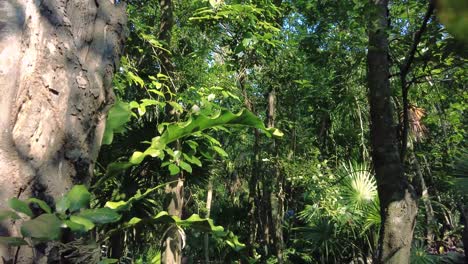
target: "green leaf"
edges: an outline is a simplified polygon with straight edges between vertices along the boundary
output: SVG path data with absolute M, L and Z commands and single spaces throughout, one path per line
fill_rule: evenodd
M 131 162 L 129 163 L 136 164 L 140 164 L 143 160 L 145 157 L 144 153 L 139 151 L 137 151 L 133 153 L 129 161 Z
M 108 145 L 112 143 L 113 139 L 114 133 L 124 133 L 125 124 L 130 120 L 132 112 L 129 104 L 121 101 L 117 101 L 109 111 L 108 117 L 107 119 L 106 126 L 102 141 L 102 145 Z
M 174 164 L 169 164 L 168 168 L 170 172 L 170 175 L 175 175 L 179 173 L 180 172 L 180 168 L 176 165 Z
M 238 237 L 236 236 L 231 232 L 230 232 L 226 241 L 226 242 L 234 251 L 238 252 L 246 247 L 247 246 L 243 243 L 239 242 Z
M 94 228 L 95 224 L 88 219 L 80 216 L 71 215 L 73 216 L 70 216 L 70 221 L 83 226 L 86 232 Z
M 87 189 L 84 185 L 75 185 L 70 191 L 67 195 L 67 197 L 70 203 L 69 210 L 73 212 L 74 211 L 76 211 L 80 209 L 89 207 L 90 199 L 91 199 L 91 195 Z
M 0 210 L 0 222 L 4 220 L 9 218 L 13 220 L 17 220 L 21 218 L 18 214 L 12 211 L 8 210 Z
M 114 202 L 110 201 L 108 201 L 107 203 L 106 201 L 105 207 L 107 207 L 114 210 L 118 210 L 121 209 L 127 205 L 127 202 L 123 201 Z
M 144 82 L 142 78 L 132 72 L 128 71 L 127 74 L 130 80 L 131 80 L 136 84 L 137 84 L 142 87 L 144 87 Z
M 275 135 L 281 135 L 282 133 L 278 130 L 274 128 L 266 128 L 262 121 L 259 118 L 249 111 L 243 110 L 236 114 L 226 110 L 222 110 L 212 115 L 199 114 L 191 116 L 187 121 L 173 124 L 167 124 L 161 136 L 153 138 L 151 145 L 147 150 L 151 148 L 151 151 L 144 151 L 142 156 L 140 153 L 137 158 L 130 159 L 133 162 L 117 163 L 112 163 L 109 165 L 105 176 L 96 183 L 95 188 L 103 182 L 113 176 L 132 166 L 137 165 L 142 161 L 145 156 L 158 154 L 154 151 L 166 149 L 165 146 L 175 141 L 211 128 L 215 128 L 221 126 L 245 126 L 259 129 L 265 132 L 267 136 Z M 172 175 L 177 174 L 181 169 L 174 165 L 169 168 Z M 221 149 L 214 149 L 223 156 L 227 154 Z M 189 145 L 192 147 L 197 147 L 193 142 Z M 218 141 L 213 138 L 211 139 L 215 143 Z M 210 139 L 208 135 L 203 136 Z
M 43 211 L 50 214 L 52 212 L 51 208 L 47 205 L 47 203 L 42 200 L 35 198 L 30 198 L 26 201 L 29 203 L 34 203 L 38 205 Z
M 60 237 L 61 229 L 62 222 L 53 214 L 42 214 L 36 218 L 28 221 L 24 222 L 21 227 L 21 234 L 25 237 L 30 237 L 43 240 L 56 240 Z
M 181 168 L 189 173 L 192 173 L 192 167 L 187 163 L 183 161 L 180 161 L 179 165 Z
M 10 246 L 18 246 L 27 245 L 27 243 L 25 240 L 20 237 L 8 237 L 0 236 L 0 244 Z
M 223 110 L 212 116 L 199 115 L 192 117 L 187 121 L 181 124 L 169 124 L 161 136 L 161 141 L 166 145 L 176 140 L 192 134 L 196 132 L 222 125 L 233 126 L 246 126 L 260 129 L 265 131 L 267 135 L 271 135 L 270 131 L 274 129 L 267 129 L 261 120 L 249 111 L 243 110 L 236 114 L 226 110 Z
M 221 148 L 217 146 L 213 146 L 213 148 L 220 156 L 224 157 L 228 157 L 228 154 Z
M 188 155 L 184 153 L 183 155 L 185 159 L 186 160 L 191 163 L 196 165 L 200 167 L 202 167 L 202 163 L 201 162 L 196 156 L 192 155 Z
M 74 222 L 69 220 L 65 220 L 64 223 L 72 232 L 78 233 L 82 233 L 86 232 L 86 230 L 85 226 Z
M 468 23 L 468 2 L 461 0 L 438 0 L 437 3 L 437 13 L 439 17 L 441 22 L 446 26 L 447 30 L 457 38 L 462 39 L 460 40 L 468 41 L 467 31 L 466 30 Z
M 27 203 L 16 198 L 11 198 L 8 203 L 9 203 L 10 208 L 11 208 L 18 212 L 22 213 L 31 217 L 33 217 L 33 213 L 29 207 L 29 206 Z
M 106 207 L 113 209 L 117 211 L 121 211 L 128 210 L 132 204 L 136 202 L 145 198 L 152 193 L 157 190 L 164 187 L 168 184 L 173 183 L 178 181 L 177 180 L 170 182 L 161 184 L 152 188 L 148 189 L 142 194 L 138 193 L 132 197 L 127 201 L 122 201 L 114 202 L 108 201 L 105 206 Z
M 97 263 L 99 264 L 108 264 L 117 263 L 118 261 L 118 259 L 105 258 L 103 259 L 102 260 Z
M 56 204 L 56 211 L 59 213 L 65 213 L 70 207 L 70 201 L 66 195 L 60 199 Z
M 116 211 L 109 208 L 99 208 L 97 209 L 88 209 L 83 211 L 78 214 L 78 216 L 86 218 L 96 224 L 102 224 L 113 223 L 119 221 L 121 217 L 121 215 L 116 212 Z

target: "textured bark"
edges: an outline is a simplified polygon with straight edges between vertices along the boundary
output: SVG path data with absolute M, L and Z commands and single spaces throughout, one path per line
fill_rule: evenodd
M 101 143 L 108 107 L 114 101 L 111 86 L 112 78 L 121 53 L 125 20 L 125 6 L 121 4 L 115 5 L 108 0 L 76 0 L 72 1 L 58 0 L 0 0 L 0 187 L 0 208 L 6 207 L 6 201 L 12 197 L 24 198 L 35 196 L 50 202 L 55 198 L 62 195 L 75 183 L 86 183 L 92 174 L 94 165 Z M 18 235 L 10 223 L 3 223 L 0 229 L 0 235 Z M 19 263 L 32 263 L 26 248 L 21 250 Z M 6 259 L 11 257 L 12 249 L 0 247 L 0 254 Z M 37 259 L 41 256 L 41 252 L 36 252 Z
M 395 125 L 391 100 L 391 90 L 389 81 L 388 40 L 386 31 L 388 27 L 388 0 L 371 0 L 371 14 L 369 33 L 368 62 L 368 81 L 371 118 L 371 134 L 372 154 L 381 206 L 382 227 L 380 235 L 378 263 L 393 263 L 397 264 L 409 263 L 411 245 L 417 210 L 416 196 L 412 187 L 405 177 L 398 147 L 397 133 Z

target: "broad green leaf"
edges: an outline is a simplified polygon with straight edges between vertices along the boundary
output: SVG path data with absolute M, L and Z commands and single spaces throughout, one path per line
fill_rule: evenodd
M 224 157 L 228 157 L 228 153 L 227 153 L 221 148 L 217 146 L 213 146 L 213 148 L 220 156 Z
M 70 207 L 70 201 L 66 195 L 60 199 L 56 204 L 56 211 L 59 213 L 65 213 Z
M 143 160 L 145 157 L 144 153 L 139 151 L 137 151 L 133 153 L 130 159 L 130 163 L 135 164 L 140 164 Z
M 9 203 L 10 208 L 11 208 L 18 212 L 22 213 L 31 217 L 33 217 L 33 213 L 29 207 L 29 206 L 27 203 L 16 198 L 11 198 L 8 203 Z
M 42 200 L 35 198 L 30 198 L 26 201 L 28 201 L 28 203 L 34 203 L 38 205 L 43 211 L 50 214 L 52 212 L 51 208 L 47 205 L 47 203 Z
M 129 104 L 119 101 L 117 101 L 109 111 L 108 117 L 107 119 L 106 126 L 102 141 L 102 144 L 105 145 L 111 144 L 113 140 L 114 133 L 124 133 L 125 124 L 130 120 L 132 112 Z
M 109 208 L 99 208 L 97 209 L 88 209 L 84 210 L 78 214 L 78 216 L 83 217 L 90 220 L 91 221 L 96 224 L 102 224 L 113 223 L 119 221 L 121 217 L 121 215 L 116 212 L 116 211 Z
M 108 201 L 107 203 L 106 201 L 105 207 L 107 207 L 111 209 L 117 210 L 121 209 L 128 204 L 126 203 L 128 202 L 122 201 L 114 202 Z
M 212 219 L 205 218 L 201 218 L 198 214 L 193 214 L 188 218 L 184 220 L 177 220 L 176 223 L 180 226 L 185 227 L 189 227 L 193 229 L 205 232 L 211 232 L 215 234 L 216 235 L 223 235 L 225 234 L 224 229 L 222 226 L 215 226 Z
M 166 146 L 175 141 L 211 128 L 214 128 L 220 126 L 243 126 L 256 128 L 265 132 L 267 136 L 275 135 L 276 136 L 283 135 L 280 131 L 274 128 L 266 128 L 262 121 L 249 111 L 243 110 L 236 114 L 227 110 L 223 110 L 209 116 L 202 114 L 194 115 L 184 122 L 166 125 L 162 135 L 152 139 L 151 146 L 146 150 L 151 149 L 151 151 L 144 151 L 143 155 L 139 153 L 129 162 L 116 162 L 109 165 L 105 176 L 99 180 L 94 187 L 98 186 L 107 179 L 115 175 L 132 166 L 137 165 L 147 156 L 151 154 L 155 156 L 157 150 L 167 150 Z M 169 167 L 172 176 L 181 170 L 175 165 Z M 226 153 L 221 149 L 214 149 L 222 155 Z M 218 141 L 207 135 L 203 136 L 209 139 L 212 138 L 212 141 L 216 143 Z M 197 147 L 192 142 L 193 147 Z
M 243 110 L 236 114 L 226 110 L 223 110 L 211 117 L 201 114 L 191 118 L 182 125 L 178 124 L 169 124 L 161 137 L 161 142 L 165 143 L 166 145 L 176 140 L 192 134 L 196 132 L 222 125 L 227 126 L 246 126 L 260 129 L 266 132 L 268 136 L 277 129 L 267 129 L 261 120 L 249 111 Z
M 164 159 L 164 155 L 165 156 L 163 151 L 159 149 L 149 148 L 143 153 L 146 155 L 148 155 L 152 157 L 157 157 L 161 159 L 161 160 Z
M 175 175 L 179 173 L 180 172 L 180 168 L 177 165 L 173 164 L 169 164 L 168 168 L 170 173 L 170 175 Z
M 53 214 L 43 214 L 35 218 L 24 222 L 21 227 L 21 234 L 25 237 L 30 237 L 43 240 L 55 240 L 60 237 L 61 229 L 62 222 Z
M 0 236 L 0 244 L 10 246 L 18 246 L 27 245 L 27 243 L 23 238 L 19 237 L 8 237 Z
M 137 223 L 141 222 L 142 219 L 141 219 L 137 217 L 134 217 L 130 219 L 131 220 L 127 222 L 127 225 L 130 226 L 136 225 Z
M 89 207 L 89 204 L 91 199 L 91 195 L 87 189 L 84 185 L 74 185 L 70 191 L 67 195 L 67 197 L 70 203 L 70 204 L 69 208 L 71 212 L 76 211 L 80 209 Z
M 74 222 L 70 220 L 65 220 L 64 223 L 72 232 L 81 233 L 87 232 L 86 231 L 86 229 L 84 225 Z
M 187 163 L 183 161 L 180 161 L 179 165 L 180 167 L 181 168 L 189 173 L 192 173 L 192 167 Z
M 188 155 L 184 153 L 183 155 L 185 159 L 186 160 L 192 164 L 194 164 L 200 167 L 202 167 L 202 163 L 201 162 L 196 156 L 192 155 Z
M 71 216 L 70 217 L 70 221 L 83 226 L 85 229 L 85 231 L 88 231 L 94 228 L 95 224 L 88 219 L 83 217 L 73 215 Z
M 21 218 L 18 214 L 12 211 L 8 210 L 0 210 L 0 222 L 6 219 L 8 219 L 17 220 Z

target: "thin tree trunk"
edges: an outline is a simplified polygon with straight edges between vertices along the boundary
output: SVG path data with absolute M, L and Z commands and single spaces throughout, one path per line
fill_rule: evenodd
M 90 179 L 101 143 L 108 109 L 114 98 L 111 87 L 113 74 L 118 64 L 124 39 L 123 30 L 126 23 L 125 6 L 121 4 L 115 5 L 110 0 L 83 1 L 47 0 L 38 1 L 16 0 L 0 0 L 0 209 L 6 208 L 6 201 L 12 197 L 25 198 L 35 196 L 44 199 L 49 203 L 66 192 L 73 184 L 86 182 Z M 35 250 L 33 259 L 31 250 L 22 247 L 16 263 L 30 263 L 47 260 L 48 247 L 44 250 Z M 11 223 L 1 223 L 0 236 L 20 236 Z M 13 259 L 13 249 L 0 246 L 0 254 L 5 260 Z
M 403 166 L 401 162 L 391 100 L 391 90 L 389 80 L 389 66 L 388 56 L 389 52 L 387 35 L 388 23 L 388 0 L 371 0 L 371 17 L 369 25 L 369 42 L 367 62 L 368 66 L 368 81 L 371 118 L 371 134 L 372 154 L 381 206 L 381 214 L 382 222 L 379 243 L 379 251 L 378 262 L 400 264 L 409 263 L 411 245 L 417 210 L 416 196 L 412 187 L 408 182 L 404 174 Z
M 430 201 L 428 189 L 425 181 L 423 172 L 418 160 L 414 152 L 411 152 L 411 157 L 413 161 L 416 171 L 416 173 L 420 183 L 421 193 L 421 198 L 424 204 L 426 212 L 426 236 L 427 242 L 430 246 L 434 241 L 434 234 L 433 230 L 435 223 L 435 218 L 433 209 L 431 201 Z
M 282 224 L 284 216 L 284 203 L 283 178 L 279 166 L 279 154 L 278 145 L 275 139 L 273 139 L 273 145 L 275 156 L 275 160 L 273 166 L 273 173 L 275 176 L 273 179 L 272 184 L 274 184 L 274 188 L 269 197 L 270 200 L 271 214 L 273 241 L 273 246 L 279 264 L 283 264 L 283 252 L 284 246 Z M 275 126 L 277 98 L 275 88 L 272 88 L 268 95 L 267 127 L 271 128 Z
M 175 67 L 173 63 L 171 54 L 167 51 L 171 50 L 170 46 L 172 35 L 172 30 L 174 23 L 173 2 L 170 0 L 159 0 L 159 6 L 161 14 L 160 22 L 160 26 L 158 38 L 162 43 L 165 50 L 160 49 L 158 56 L 160 60 L 160 69 L 162 74 L 166 75 L 169 79 L 165 86 L 165 98 L 166 102 L 172 101 L 176 91 L 173 81 Z M 169 264 L 177 264 L 181 263 L 182 257 L 182 247 L 183 243 L 182 230 L 174 224 L 169 227 L 164 238 L 162 257 L 162 263 Z M 166 186 L 166 191 L 169 201 L 167 209 L 169 214 L 180 218 L 182 217 L 184 198 L 184 181 L 182 172 L 170 177 L 171 183 Z M 176 121 L 178 118 L 175 110 L 168 104 L 166 104 L 165 112 L 167 121 Z M 180 150 L 180 142 L 176 142 L 175 148 Z
M 207 214 L 206 212 L 206 218 L 210 218 L 211 207 L 212 199 L 213 188 L 212 187 L 212 182 L 210 179 L 208 186 L 207 198 L 206 205 Z M 205 233 L 204 240 L 204 247 L 205 263 L 207 264 L 210 262 L 209 253 L 209 237 L 208 233 Z
M 251 257 L 255 257 L 255 246 L 257 238 L 258 225 L 257 222 L 258 210 L 259 200 L 257 188 L 258 187 L 259 159 L 259 148 L 260 142 L 259 137 L 260 137 L 258 129 L 254 129 L 254 137 L 253 154 L 253 158 L 251 162 L 251 167 L 249 183 L 249 196 L 248 200 L 249 208 L 248 212 L 249 226 L 248 251 Z M 254 107 L 248 96 L 245 84 L 246 79 L 245 72 L 241 70 L 239 74 L 238 81 L 239 86 L 242 92 L 244 99 L 244 104 L 247 109 L 253 113 L 255 113 Z

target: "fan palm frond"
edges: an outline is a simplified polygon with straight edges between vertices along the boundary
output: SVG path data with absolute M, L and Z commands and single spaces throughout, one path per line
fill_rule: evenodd
M 343 183 L 344 191 L 343 195 L 345 202 L 355 209 L 362 209 L 372 204 L 377 196 L 377 186 L 375 180 L 371 171 L 367 164 L 360 164 L 349 162 L 349 164 L 343 166 L 343 172 L 347 175 Z

